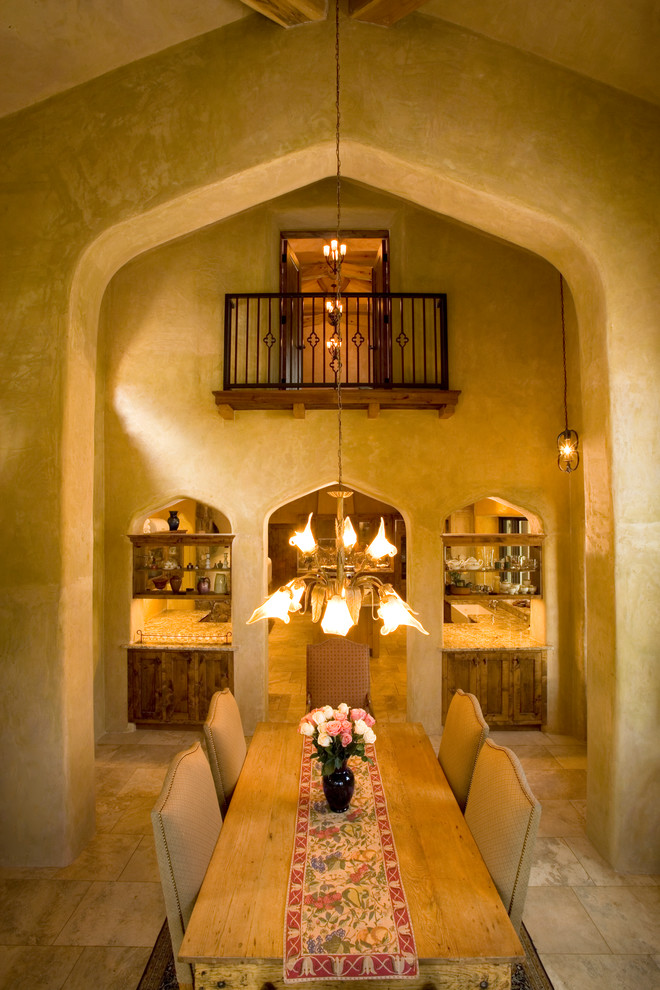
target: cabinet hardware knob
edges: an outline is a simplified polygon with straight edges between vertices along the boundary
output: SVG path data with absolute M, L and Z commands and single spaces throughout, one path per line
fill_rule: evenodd
M 480 986 L 481 990 L 487 990 L 489 983 L 488 979 L 485 979 L 480 982 L 479 986 Z

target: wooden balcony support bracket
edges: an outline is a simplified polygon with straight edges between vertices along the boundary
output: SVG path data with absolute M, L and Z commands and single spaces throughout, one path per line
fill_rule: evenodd
M 334 388 L 267 389 L 261 388 L 243 388 L 233 390 L 213 391 L 215 401 L 222 418 L 233 419 L 235 411 L 258 410 L 290 410 L 296 419 L 304 419 L 308 409 L 336 410 L 337 399 Z M 381 410 L 402 409 L 428 410 L 437 412 L 439 418 L 445 419 L 453 415 L 460 394 L 459 390 L 418 389 L 401 387 L 383 388 L 354 388 L 343 386 L 342 391 L 342 405 L 344 409 L 364 409 L 370 419 L 378 418 Z
M 424 0 L 349 0 L 349 13 L 352 18 L 383 26 L 389 27 L 408 14 L 422 6 Z
M 325 0 L 245 0 L 246 5 L 285 28 L 294 26 L 312 21 L 322 20 L 326 18 L 326 5 Z

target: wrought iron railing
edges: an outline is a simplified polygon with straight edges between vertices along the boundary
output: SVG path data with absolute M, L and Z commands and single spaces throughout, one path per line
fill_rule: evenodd
M 224 390 L 248 388 L 276 389 L 333 388 L 336 384 L 336 357 L 331 346 L 334 329 L 326 309 L 326 302 L 335 299 L 330 295 L 301 293 L 275 294 L 248 293 L 225 296 L 225 317 Z M 400 293 L 346 294 L 341 297 L 343 309 L 341 325 L 341 380 L 347 387 L 448 389 L 446 296 L 442 294 Z

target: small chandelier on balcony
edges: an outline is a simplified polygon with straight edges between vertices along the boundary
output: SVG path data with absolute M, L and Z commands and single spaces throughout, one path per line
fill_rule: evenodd
M 557 444 L 558 454 L 557 461 L 559 469 L 569 474 L 577 468 L 580 459 L 578 447 L 579 443 L 578 433 L 574 430 L 570 429 L 568 425 L 567 400 L 567 373 L 565 327 L 563 283 L 563 278 L 560 272 L 560 288 L 562 335 L 563 361 L 564 411 L 565 429 L 557 436 Z
M 328 549 L 318 546 L 312 531 L 312 512 L 304 530 L 293 535 L 289 542 L 298 549 L 304 572 L 273 593 L 250 617 L 248 624 L 264 619 L 277 618 L 288 624 L 291 614 L 311 609 L 312 622 L 320 622 L 325 634 L 345 636 L 358 621 L 362 604 L 377 605 L 377 615 L 383 622 L 380 632 L 385 636 L 403 624 L 428 635 L 410 607 L 397 593 L 392 585 L 383 581 L 377 572 L 389 569 L 397 548 L 387 540 L 383 517 L 376 538 L 365 548 L 358 547 L 356 534 L 349 516 L 344 517 L 344 500 L 354 494 L 343 486 L 342 445 L 342 338 L 341 265 L 346 252 L 341 240 L 340 84 L 339 35 L 339 4 L 336 0 L 336 145 L 337 233 L 325 255 L 335 274 L 334 299 L 328 301 L 328 318 L 335 330 L 327 343 L 336 382 L 338 421 L 338 487 L 329 494 L 337 500 L 334 546 Z

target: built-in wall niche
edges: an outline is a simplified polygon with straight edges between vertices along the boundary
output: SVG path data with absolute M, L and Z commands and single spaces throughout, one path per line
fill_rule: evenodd
M 486 609 L 516 618 L 542 642 L 545 634 L 545 615 L 543 601 L 543 533 L 540 519 L 531 512 L 496 497 L 487 497 L 456 510 L 446 518 L 443 536 L 443 566 L 445 589 L 445 621 L 454 622 L 459 615 L 469 612 L 470 622 L 487 615 Z

